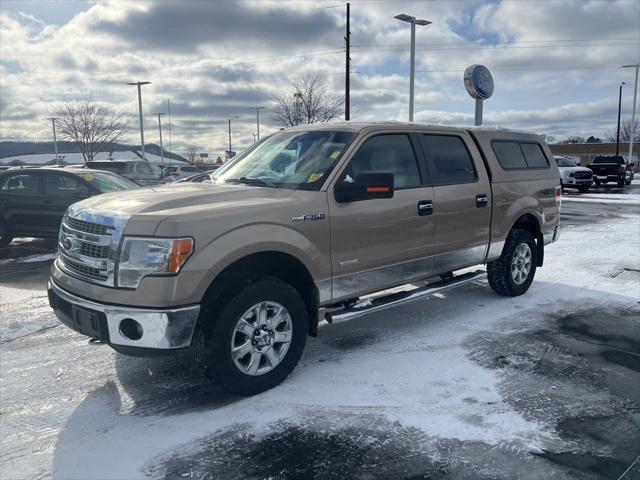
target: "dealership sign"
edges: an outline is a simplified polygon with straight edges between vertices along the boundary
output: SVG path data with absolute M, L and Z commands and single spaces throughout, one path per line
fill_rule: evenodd
M 476 99 L 475 118 L 475 125 L 482 125 L 482 119 L 483 101 L 491 97 L 494 90 L 494 84 L 492 76 L 489 70 L 483 65 L 476 64 L 466 68 L 464 74 L 464 84 L 467 91 L 471 97 Z

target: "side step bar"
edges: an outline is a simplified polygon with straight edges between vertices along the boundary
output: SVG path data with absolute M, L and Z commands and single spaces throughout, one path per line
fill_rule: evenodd
M 449 276 L 442 280 L 430 283 L 414 289 L 377 297 L 372 296 L 361 297 L 357 302 L 335 307 L 326 307 L 324 314 L 324 318 L 329 324 L 338 323 L 404 303 L 409 302 L 440 291 L 474 281 L 486 278 L 486 273 L 483 269 L 462 274 Z

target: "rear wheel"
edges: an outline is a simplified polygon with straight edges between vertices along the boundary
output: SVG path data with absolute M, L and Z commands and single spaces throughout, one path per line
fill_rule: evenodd
M 491 287 L 496 293 L 506 296 L 517 296 L 526 292 L 529 288 L 535 275 L 537 260 L 537 248 L 534 237 L 529 231 L 513 228 L 508 236 L 501 257 L 497 260 L 488 263 L 487 268 L 488 279 Z
M 204 343 L 201 355 L 205 375 L 219 384 L 229 392 L 241 395 L 253 395 L 269 389 L 279 384 L 290 374 L 297 364 L 305 346 L 308 329 L 308 318 L 306 306 L 296 289 L 285 283 L 275 279 L 264 279 L 246 285 L 229 301 L 222 308 L 219 315 L 204 334 Z

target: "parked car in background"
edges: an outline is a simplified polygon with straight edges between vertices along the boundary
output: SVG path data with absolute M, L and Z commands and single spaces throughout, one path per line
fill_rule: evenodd
M 203 170 L 199 169 L 199 168 L 192 165 L 173 165 L 169 166 L 164 166 L 163 169 L 164 176 L 179 179 L 188 177 L 196 174 L 203 173 Z
M 190 182 L 193 183 L 212 183 L 211 175 L 214 171 L 207 171 L 209 172 L 204 172 L 194 175 L 180 179 L 176 183 Z
M 563 190 L 568 187 L 577 189 L 581 192 L 584 193 L 588 192 L 593 182 L 593 173 L 589 168 L 580 166 L 570 158 L 562 156 L 554 156 L 554 159 L 559 169 L 561 178 L 561 185 Z
M 0 247 L 9 244 L 13 238 L 21 236 L 34 237 L 56 237 L 65 211 L 72 204 L 80 200 L 99 194 L 138 188 L 138 185 L 125 178 L 109 172 L 92 170 L 81 168 L 69 169 L 49 168 L 46 167 L 0 171 Z
M 630 185 L 634 177 L 632 168 L 635 164 L 627 162 L 624 156 L 616 155 L 610 156 L 596 156 L 588 168 L 592 170 L 594 178 L 595 185 L 606 184 L 609 182 L 615 182 L 620 189 L 626 185 Z
M 104 161 L 93 161 L 85 163 L 87 168 L 112 172 L 122 176 L 132 181 L 141 186 L 150 186 L 163 184 L 168 182 L 164 178 L 163 173 L 159 166 L 155 165 L 143 160 L 121 160 L 111 161 L 108 160 Z

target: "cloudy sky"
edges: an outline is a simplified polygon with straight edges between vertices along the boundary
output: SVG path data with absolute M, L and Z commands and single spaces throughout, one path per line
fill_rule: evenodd
M 158 143 L 156 112 L 167 112 L 167 98 L 171 101 L 173 150 L 181 152 L 191 149 L 219 154 L 227 145 L 227 118 L 239 116 L 232 124 L 234 150 L 251 143 L 256 130 L 254 105 L 267 107 L 261 111 L 261 134 L 280 127 L 272 119 L 273 95 L 282 92 L 290 81 L 308 74 L 320 75 L 335 94 L 343 95 L 345 4 L 339 0 L 83 1 L 1 1 L 0 6 L 0 140 L 49 140 L 51 136 L 47 115 L 59 103 L 87 93 L 125 113 L 137 125 L 137 89 L 124 83 L 137 80 L 153 82 L 143 88 L 146 141 Z M 493 70 L 495 95 L 485 103 L 485 123 L 563 137 L 570 135 L 604 135 L 615 128 L 619 82 L 628 82 L 623 92 L 623 117 L 631 117 L 633 70 L 619 67 L 640 61 L 640 0 L 453 0 L 447 1 L 352 0 L 352 120 L 407 120 L 408 114 L 409 25 L 392 17 L 404 12 L 434 22 L 417 30 L 415 120 L 426 123 L 472 125 L 473 102 L 464 89 L 461 77 L 466 66 L 479 62 Z M 136 129 L 125 139 L 135 144 L 139 137 Z

